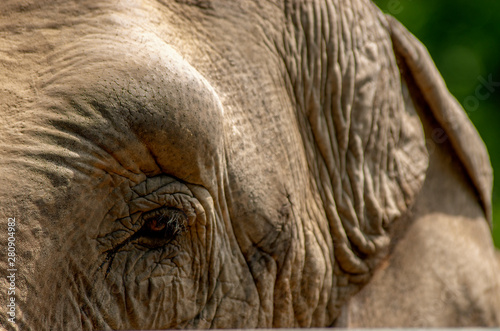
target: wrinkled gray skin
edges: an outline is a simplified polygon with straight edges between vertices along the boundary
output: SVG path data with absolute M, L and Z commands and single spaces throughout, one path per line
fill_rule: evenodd
M 23 1 L 3 0 L 0 5 L 0 202 L 2 252 L 6 252 L 7 218 L 16 218 L 16 324 L 7 322 L 7 258 L 1 253 L 0 321 L 3 327 L 22 330 L 83 329 L 357 326 L 463 326 L 500 324 L 500 272 L 489 233 L 491 170 L 485 147 L 466 116 L 446 88 L 423 46 L 397 22 L 385 16 L 369 0 L 245 0 Z

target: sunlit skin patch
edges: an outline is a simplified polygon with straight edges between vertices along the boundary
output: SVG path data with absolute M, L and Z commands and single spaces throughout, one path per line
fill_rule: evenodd
M 49 126 L 65 130 L 90 142 L 100 141 L 104 150 L 111 154 L 115 160 L 128 170 L 119 169 L 125 175 L 142 173 L 151 178 L 166 172 L 191 184 L 204 185 L 215 182 L 223 153 L 223 108 L 218 95 L 208 81 L 175 50 L 156 35 L 140 29 L 133 29 L 125 36 L 118 34 L 91 35 L 68 44 L 53 54 L 57 66 L 40 77 L 40 90 L 44 97 L 39 103 L 46 108 L 58 108 L 55 112 L 46 115 Z M 106 170 L 113 172 L 109 164 L 105 162 Z M 61 98 L 62 95 L 68 95 L 68 100 Z M 67 100 L 69 105 L 60 106 Z M 81 148 L 93 148 L 89 145 Z M 102 136 L 105 131 L 106 139 Z

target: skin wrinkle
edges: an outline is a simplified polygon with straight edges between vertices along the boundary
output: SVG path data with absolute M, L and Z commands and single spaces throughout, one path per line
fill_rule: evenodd
M 316 290 L 317 294 L 315 294 L 316 298 L 312 301 L 315 302 L 312 315 L 311 316 L 311 321 L 308 322 L 309 325 L 324 325 L 324 312 L 322 308 L 326 301 L 321 299 L 321 297 L 326 295 L 329 286 L 325 288 L 325 283 L 332 278 L 329 261 L 331 261 L 327 255 L 328 249 L 326 243 L 323 231 L 321 231 L 323 237 L 320 239 L 317 235 L 317 231 L 313 230 L 309 232 L 309 236 L 311 235 L 317 240 L 306 242 L 305 246 L 313 246 L 315 242 L 322 243 L 319 248 L 321 250 L 323 261 L 322 263 L 315 263 L 324 267 L 324 272 L 322 276 L 319 280 L 315 279 L 315 282 L 309 282 L 305 279 L 301 285 L 301 292 L 306 293 L 312 292 Z M 309 257 L 309 259 L 306 251 L 305 261 L 315 261 L 315 255 Z M 312 226 L 317 228 L 317 224 L 313 223 Z M 310 214 L 309 219 L 315 219 Z M 313 316 L 320 313 L 320 316 L 316 316 Z M 314 284 L 316 282 L 316 286 L 310 286 Z
M 289 259 L 285 265 L 285 270 L 291 274 L 289 284 L 292 296 L 293 303 L 292 306 L 294 316 L 298 325 L 307 325 L 311 323 L 307 319 L 309 318 L 306 313 L 307 309 L 307 302 L 312 293 L 308 293 L 306 297 L 300 294 L 302 280 L 306 272 L 306 253 L 301 256 L 300 252 L 305 252 L 307 232 L 305 221 L 301 216 L 297 215 L 294 232 L 296 233 L 296 243 L 299 245 L 290 245 L 294 248 L 291 252 L 293 255 L 293 259 Z M 299 266 L 299 271 L 293 275 L 290 269 L 293 268 L 292 265 Z
M 112 162 L 118 161 L 119 168 L 117 167 L 110 167 L 109 162 L 102 162 L 98 160 L 91 161 L 93 165 L 102 170 L 106 170 L 108 172 L 113 172 L 118 175 L 124 177 L 128 180 L 132 179 L 134 181 L 138 182 L 143 179 L 143 178 L 138 170 L 135 170 L 139 173 L 134 173 L 126 170 L 125 173 L 122 169 L 126 169 L 127 165 L 119 163 L 120 158 L 116 154 L 109 150 L 106 149 L 104 144 L 98 147 L 102 148 L 103 152 L 101 157 L 105 157 L 108 160 L 113 160 Z M 68 127 L 65 125 L 61 125 L 56 122 L 51 122 L 58 127 Z M 73 132 L 78 130 L 85 131 L 79 128 L 75 128 Z M 99 167 L 99 163 L 103 165 L 103 167 Z M 111 141 L 115 141 L 112 138 Z M 75 135 L 78 137 L 78 134 Z M 91 138 L 87 140 L 91 140 Z M 121 170 L 114 170 L 119 169 Z

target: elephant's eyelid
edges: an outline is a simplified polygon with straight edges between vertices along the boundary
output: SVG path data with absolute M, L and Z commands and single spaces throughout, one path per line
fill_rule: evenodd
M 105 252 L 106 256 L 105 260 L 98 269 L 100 269 L 107 263 L 108 265 L 105 272 L 105 277 L 107 277 L 111 269 L 115 256 L 122 248 L 135 241 L 139 241 L 143 237 L 157 237 L 159 247 L 166 245 L 176 238 L 181 233 L 187 230 L 188 217 L 185 212 L 179 209 L 170 207 L 163 207 L 144 213 L 141 217 L 143 221 L 140 229 L 131 236 L 113 248 Z M 155 229 L 151 228 L 151 222 L 155 222 L 156 227 L 160 221 L 164 221 L 160 224 L 161 228 Z M 154 219 L 159 216 L 159 219 Z M 156 238 L 149 238 L 154 240 Z

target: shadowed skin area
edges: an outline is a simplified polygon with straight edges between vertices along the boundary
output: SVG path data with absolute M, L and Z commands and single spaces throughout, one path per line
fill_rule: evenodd
M 15 216 L 19 270 L 16 296 L 17 324 L 10 323 L 0 307 L 2 327 L 21 330 L 82 329 L 253 328 L 270 327 L 494 325 L 500 323 L 498 271 L 487 223 L 490 208 L 491 176 L 487 153 L 472 126 L 454 105 L 437 72 L 417 41 L 379 11 L 371 2 L 363 0 L 299 1 L 43 1 L 24 3 L 9 0 L 0 5 L 0 98 L 5 101 L 0 106 L 0 200 L 10 202 L 0 206 L 1 222 Z M 436 127 L 450 136 L 450 143 L 436 145 L 432 137 Z M 403 313 L 386 320 L 390 304 L 406 308 Z M 0 300 L 8 300 L 6 291 L 0 292 Z

